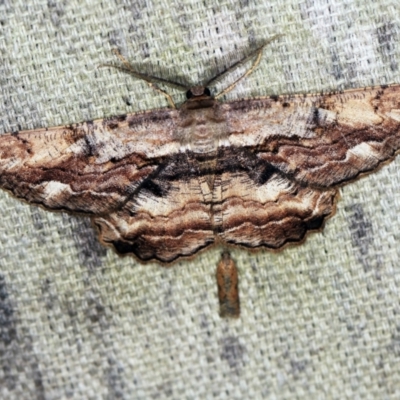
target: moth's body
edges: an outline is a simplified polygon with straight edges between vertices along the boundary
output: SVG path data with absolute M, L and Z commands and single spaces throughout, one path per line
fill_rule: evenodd
M 218 294 L 220 306 L 220 316 L 223 317 L 238 318 L 240 315 L 240 305 L 238 285 L 238 271 L 235 263 L 228 252 L 224 251 L 221 255 L 221 259 L 217 266 L 216 276 L 218 287 Z
M 176 138 L 180 142 L 181 150 L 192 154 L 192 159 L 196 160 L 198 169 L 204 178 L 204 182 L 201 186 L 204 197 L 211 201 L 215 182 L 215 170 L 217 166 L 218 150 L 223 140 L 227 137 L 228 131 L 227 120 L 220 103 L 216 100 L 209 96 L 204 95 L 200 95 L 190 99 L 182 105 L 178 112 L 176 132 Z
M 89 215 L 99 229 L 102 242 L 112 245 L 120 254 L 133 254 L 143 261 L 170 262 L 180 257 L 193 255 L 199 250 L 217 242 L 240 245 L 251 248 L 262 247 L 280 249 L 287 243 L 302 240 L 307 231 L 320 228 L 326 218 L 333 213 L 338 185 L 355 178 L 362 172 L 370 171 L 395 154 L 400 147 L 400 85 L 390 87 L 355 90 L 337 94 L 306 96 L 281 96 L 221 103 L 200 87 L 193 88 L 193 96 L 178 109 L 163 109 L 60 127 L 2 135 L 0 139 L 0 186 L 18 197 L 51 210 L 62 210 Z
M 195 154 L 199 154 L 200 160 L 202 155 L 207 156 L 216 156 L 220 141 L 227 137 L 228 129 L 226 116 L 221 105 L 218 101 L 207 96 L 200 98 L 193 98 L 184 103 L 182 107 L 178 111 L 177 127 L 176 130 L 177 138 L 180 142 L 182 147 L 187 149 Z

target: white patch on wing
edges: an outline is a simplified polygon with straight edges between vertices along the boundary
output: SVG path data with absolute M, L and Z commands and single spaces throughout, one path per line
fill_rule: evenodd
M 382 121 L 382 117 L 376 113 L 372 107 L 369 103 L 360 101 L 357 99 L 351 99 L 346 102 L 345 106 L 340 111 L 338 115 L 338 123 L 347 126 L 355 127 L 357 128 L 361 126 L 371 126 L 380 124 Z
M 376 159 L 377 158 L 379 158 L 379 152 L 378 152 L 366 142 L 364 142 L 355 146 L 349 150 L 349 153 L 355 156 L 360 158 L 365 159 L 372 157 Z
M 324 126 L 329 125 L 333 123 L 337 120 L 337 113 L 333 111 L 324 109 L 322 108 L 318 108 L 318 116 L 319 124 L 320 126 Z
M 390 112 L 386 113 L 387 116 L 399 122 L 400 122 L 400 109 L 392 109 Z
M 110 131 L 98 128 L 95 133 L 88 134 L 85 138 L 80 139 L 69 147 L 69 152 L 79 155 L 87 153 L 87 140 L 91 143 L 92 148 L 95 149 L 95 164 L 103 164 L 113 159 L 120 160 L 133 153 L 146 155 L 148 158 L 159 157 L 178 153 L 180 145 L 177 141 L 169 141 L 162 142 L 160 137 L 151 134 L 141 135 L 137 132 L 131 131 L 127 129 L 117 129 L 114 131 Z
M 71 192 L 70 186 L 56 181 L 51 181 L 49 182 L 48 182 L 44 185 L 43 190 L 44 199 L 55 197 L 59 196 L 60 194 L 65 192 L 66 191 Z
M 225 186 L 223 196 L 225 199 L 233 197 L 242 198 L 247 201 L 255 201 L 262 204 L 269 202 L 275 202 L 279 200 L 279 197 L 286 193 L 291 193 L 295 188 L 295 184 L 286 179 L 282 178 L 275 174 L 271 176 L 266 184 L 258 185 L 254 185 L 252 181 L 249 180 L 246 174 L 228 174 L 223 178 L 225 182 L 229 182 L 230 184 Z

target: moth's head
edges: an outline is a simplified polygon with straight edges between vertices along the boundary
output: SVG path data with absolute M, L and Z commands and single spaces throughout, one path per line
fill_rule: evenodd
M 187 101 L 184 103 L 186 109 L 191 109 L 208 108 L 214 106 L 216 101 L 207 87 L 203 86 L 195 86 L 191 88 L 186 92 Z
M 208 99 L 212 97 L 209 88 L 202 86 L 195 86 L 191 88 L 186 92 L 186 96 L 188 100 L 192 100 Z

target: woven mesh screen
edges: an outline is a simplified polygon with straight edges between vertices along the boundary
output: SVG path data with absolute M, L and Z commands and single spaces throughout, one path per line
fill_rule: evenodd
M 142 265 L 132 258 L 121 258 L 99 244 L 88 219 L 45 211 L 17 200 L 0 191 L 0 397 L 6 399 L 140 399 L 347 398 L 399 398 L 400 394 L 400 203 L 397 196 L 400 185 L 400 160 L 396 160 L 375 173 L 343 188 L 335 217 L 328 221 L 323 232 L 310 235 L 304 243 L 275 254 L 265 251 L 251 253 L 238 249 L 230 251 L 239 268 L 242 311 L 240 320 L 224 320 L 219 317 L 215 270 L 222 248 L 213 248 L 167 269 L 154 264 Z M 225 100 L 284 93 L 308 93 L 400 82 L 400 5 L 390 0 L 371 2 L 345 0 L 271 1 L 215 1 L 209 4 L 192 0 L 158 2 L 149 0 L 82 1 L 0 0 L 0 133 L 53 126 L 167 106 L 166 100 L 141 81 L 98 65 L 117 61 L 111 50 L 116 47 L 135 67 L 146 73 L 196 84 L 224 70 L 274 34 L 281 33 L 283 37 L 266 48 L 260 67 L 226 96 Z M 185 100 L 182 92 L 170 91 L 177 104 Z M 238 71 L 219 84 L 219 88 L 234 81 Z

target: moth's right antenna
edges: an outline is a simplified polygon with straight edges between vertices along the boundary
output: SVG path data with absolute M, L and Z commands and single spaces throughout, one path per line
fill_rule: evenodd
M 218 98 L 224 95 L 233 89 L 241 80 L 245 78 L 253 72 L 261 61 L 262 52 L 265 47 L 274 40 L 284 35 L 281 34 L 277 34 L 272 37 L 266 41 L 263 45 L 254 51 L 249 55 L 243 59 L 236 63 L 231 66 L 226 70 L 214 77 L 203 86 L 209 87 L 213 83 L 219 80 L 226 74 L 241 65 L 242 65 L 251 59 L 256 56 L 255 60 L 251 67 L 240 77 L 234 82 L 221 92 L 213 97 Z

